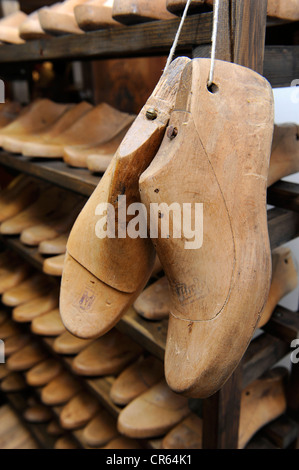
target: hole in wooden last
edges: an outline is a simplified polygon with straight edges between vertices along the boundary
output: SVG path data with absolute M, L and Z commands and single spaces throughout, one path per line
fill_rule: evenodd
M 219 89 L 219 87 L 214 83 L 210 84 L 212 85 L 207 84 L 207 88 L 208 90 L 211 94 L 215 94 L 218 93 Z

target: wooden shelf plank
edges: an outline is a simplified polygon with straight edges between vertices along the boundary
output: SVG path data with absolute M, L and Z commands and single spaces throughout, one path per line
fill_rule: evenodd
M 289 344 L 295 339 L 299 338 L 299 316 L 298 312 L 294 312 L 287 309 L 283 307 L 278 305 L 275 310 L 272 316 L 270 321 L 263 327 L 263 330 L 272 335 L 275 336 Z
M 140 56 L 152 54 L 160 55 L 167 54 L 171 47 L 180 22 L 179 17 L 172 20 L 156 21 L 130 26 L 101 30 L 80 35 L 68 35 L 33 41 L 20 45 L 10 45 L 2 46 L 0 52 L 0 63 L 18 63 L 22 62 L 61 59 L 81 59 Z M 212 31 L 212 12 L 189 16 L 184 23 L 178 44 L 178 50 L 191 50 L 192 45 L 210 43 Z
M 5 394 L 8 401 L 23 423 L 33 437 L 38 443 L 42 449 L 53 449 L 55 441 L 55 439 L 46 432 L 47 424 L 39 424 L 31 423 L 24 419 L 23 414 L 27 406 L 27 404 L 23 394 L 14 392 Z
M 86 169 L 69 168 L 62 160 L 35 159 L 31 159 L 18 155 L 14 155 L 0 150 L 0 164 L 4 166 L 12 169 L 47 181 L 85 196 L 90 196 L 99 182 L 101 177 L 92 175 L 90 171 Z
M 37 249 L 32 247 L 28 247 L 21 243 L 19 237 L 15 237 L 0 235 L 0 240 L 4 245 L 13 250 L 21 256 L 28 262 L 34 266 L 37 270 L 43 271 L 43 264 L 44 258 L 39 254 Z
M 299 213 L 299 184 L 283 181 L 279 181 L 268 189 L 268 193 L 267 198 L 268 204 L 285 209 L 294 211 Z
M 268 226 L 271 249 L 272 250 L 298 237 L 299 235 L 299 213 L 278 208 L 274 208 L 269 210 L 268 211 Z

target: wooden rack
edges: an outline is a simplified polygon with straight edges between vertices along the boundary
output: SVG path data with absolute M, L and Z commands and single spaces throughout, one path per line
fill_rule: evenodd
M 190 400 L 190 407 L 196 411 L 202 410 L 203 422 L 203 447 L 207 449 L 237 448 L 241 390 L 264 373 L 289 354 L 291 341 L 299 336 L 299 317 L 297 313 L 278 306 L 271 320 L 263 329 L 263 333 L 251 342 L 238 368 L 222 389 L 210 398 L 203 400 Z M 1 46 L 0 51 L 0 63 L 19 70 L 38 61 L 51 60 L 81 60 L 152 55 L 162 55 L 168 53 L 178 26 L 178 19 L 167 21 L 159 21 L 128 27 L 121 27 L 116 30 L 109 30 L 29 42 L 19 46 Z M 218 59 L 234 62 L 251 68 L 264 75 L 273 86 L 288 86 L 294 78 L 299 77 L 299 45 L 294 43 L 282 44 L 265 44 L 266 33 L 271 29 L 271 37 L 275 36 L 275 28 L 284 28 L 283 22 L 268 20 L 266 14 L 267 0 L 260 0 L 258 9 L 255 0 L 223 0 L 221 4 L 219 37 L 216 55 Z M 85 170 L 69 168 L 61 161 L 34 160 L 0 151 L 0 164 L 15 171 L 29 174 L 89 198 L 101 178 Z M 268 223 L 271 248 L 275 248 L 299 236 L 299 185 L 279 182 L 268 190 L 268 203 L 276 207 L 268 211 Z M 294 444 L 298 434 L 299 388 L 299 365 L 293 365 L 290 380 L 288 411 L 284 416 L 267 426 L 249 443 L 248 448 L 286 448 Z M 167 329 L 167 321 L 153 322 L 145 321 L 131 307 L 116 327 L 131 337 L 151 353 L 163 361 Z M 183 53 L 195 57 L 209 57 L 212 26 L 212 13 L 203 13 L 187 17 L 179 42 L 177 54 Z M 82 379 L 83 383 L 116 418 L 120 410 L 109 399 L 109 391 L 113 378 Z M 15 250 L 36 268 L 42 270 L 43 259 L 35 249 L 25 247 L 17 238 L 1 236 L 1 242 Z M 44 346 L 53 354 L 52 339 L 42 339 Z M 147 447 L 159 447 L 159 440 L 143 443 Z M 83 446 L 80 432 L 74 432 L 74 439 Z M 60 357 L 66 367 L 70 368 L 69 359 Z M 60 408 L 53 411 L 59 416 Z M 279 29 L 282 40 L 284 36 Z

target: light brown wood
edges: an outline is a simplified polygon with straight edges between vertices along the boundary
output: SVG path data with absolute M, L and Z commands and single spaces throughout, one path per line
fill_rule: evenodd
M 34 12 L 27 16 L 27 18 L 20 24 L 19 28 L 19 32 L 20 38 L 26 41 L 29 40 L 33 40 L 37 39 L 48 38 L 49 37 L 41 27 L 38 16 L 38 12 Z
M 1 381 L 1 388 L 2 392 L 7 393 L 18 392 L 23 390 L 26 389 L 27 385 L 23 377 L 18 373 L 11 373 Z
M 56 406 L 64 404 L 72 398 L 80 391 L 81 387 L 79 383 L 72 375 L 67 372 L 64 372 L 51 381 L 42 389 L 41 394 L 41 399 L 44 404 L 51 406 Z
M 38 246 L 42 241 L 53 239 L 65 232 L 70 230 L 84 204 L 84 198 L 79 196 L 70 194 L 71 195 L 64 198 L 63 205 L 60 209 L 58 208 L 53 215 L 49 217 L 41 223 L 28 228 L 22 231 L 20 238 L 21 242 L 29 246 Z
M 117 377 L 112 386 L 110 392 L 110 399 L 116 404 L 120 406 L 124 406 L 131 402 L 134 399 L 146 391 L 162 379 L 164 375 L 163 363 L 154 357 L 150 356 L 136 362 L 127 368 Z
M 39 387 L 44 386 L 56 377 L 61 373 L 63 369 L 61 363 L 54 359 L 50 358 L 38 364 L 28 371 L 26 373 L 26 380 L 29 385 L 35 387 Z
M 33 423 L 43 423 L 47 422 L 51 419 L 53 415 L 50 409 L 43 405 L 38 404 L 29 407 L 24 411 L 23 416 L 26 421 Z
M 285 376 L 285 371 L 280 367 L 269 372 L 263 377 L 251 384 L 242 391 L 240 420 L 239 429 L 239 448 L 244 448 L 258 430 L 282 414 L 286 408 L 286 401 L 283 380 Z M 162 444 L 162 449 L 202 449 L 202 435 L 203 423 L 202 419 L 193 413 L 172 429 L 163 439 Z
M 111 238 L 99 239 L 94 230 L 99 219 L 95 212 L 99 203 L 116 203 L 118 196 L 125 195 L 127 205 L 139 200 L 138 178 L 154 157 L 163 137 L 174 102 L 180 76 L 183 68 L 189 59 L 182 57 L 173 62 L 161 78 L 154 91 L 136 119 L 121 144 L 103 178 L 77 219 L 69 237 L 63 275 L 60 302 L 61 313 L 65 326 L 71 333 L 84 338 L 96 337 L 107 332 L 116 324 L 144 287 L 152 271 L 155 254 L 149 239 Z M 157 112 L 156 119 L 147 119 L 146 114 L 151 118 L 151 108 Z M 128 266 L 130 266 L 130 276 L 128 276 Z
M 119 437 L 115 439 L 114 439 L 104 446 L 102 449 L 141 449 L 141 447 L 139 443 L 135 440 L 124 437 Z
M 260 320 L 258 324 L 259 328 L 263 327 L 270 319 L 275 308 L 281 299 L 295 289 L 298 284 L 298 277 L 292 256 L 291 250 L 287 247 L 280 247 L 272 251 L 272 276 L 269 294 L 267 302 L 262 312 Z
M 3 222 L 0 227 L 0 233 L 7 235 L 15 235 L 19 234 L 24 230 L 37 224 L 51 216 L 58 207 L 61 207 L 61 201 L 67 197 L 67 191 L 54 186 L 47 186 L 34 203 L 29 206 L 24 210 L 15 216 Z
M 118 134 L 115 138 L 104 144 L 96 147 L 90 148 L 86 153 L 87 156 L 86 161 L 86 165 L 89 170 L 94 173 L 104 173 L 109 166 L 114 155 L 126 134 L 129 128 L 125 128 L 123 131 Z
M 68 450 L 79 449 L 79 447 L 75 441 L 70 437 L 66 435 L 61 437 L 55 442 L 54 449 L 59 450 Z
M 116 421 L 107 411 L 103 409 L 87 424 L 83 431 L 83 438 L 86 444 L 91 447 L 99 447 L 103 446 L 118 436 L 118 432 L 116 426 Z
M 186 240 L 182 229 L 180 238 L 158 238 L 153 241 L 169 282 L 171 291 L 171 309 L 168 330 L 165 359 L 165 372 L 167 381 L 172 390 L 187 396 L 202 398 L 212 395 L 225 383 L 239 363 L 252 337 L 267 299 L 271 277 L 271 259 L 267 224 L 266 201 L 266 189 L 273 130 L 273 98 L 271 86 L 263 77 L 245 67 L 222 61 L 215 61 L 214 87 L 208 89 L 207 84 L 211 63 L 210 59 L 195 59 L 184 68 L 176 102 L 176 110 L 172 113 L 167 133 L 157 154 L 152 163 L 139 180 L 141 199 L 148 209 L 151 203 L 178 203 L 181 211 L 183 203 L 191 204 L 191 218 L 194 224 L 196 202 L 203 205 L 203 245 L 194 249 L 185 249 Z M 155 223 L 161 234 L 162 215 Z M 176 180 L 180 173 L 180 189 Z M 184 155 L 184 165 L 182 165 L 182 151 Z M 243 120 L 245 108 L 247 119 Z
M 48 424 L 47 429 L 47 433 L 52 436 L 61 436 L 64 432 L 62 428 L 55 418 Z
M 25 333 L 21 332 L 9 337 L 5 340 L 5 356 L 8 357 L 21 349 L 28 344 L 32 339 L 30 335 Z
M 47 8 L 43 8 L 38 11 L 39 18 L 41 26 L 48 34 L 53 35 L 76 34 L 83 34 L 83 32 L 78 26 L 73 11 L 75 6 L 86 2 L 88 0 L 64 0 L 64 1 L 54 5 L 54 6 Z
M 299 141 L 298 137 L 299 133 L 299 126 L 296 124 L 284 124 L 282 125 L 275 125 L 273 139 L 268 180 L 268 186 L 270 186 L 282 178 L 299 171 Z
M 39 447 L 37 443 L 33 438 L 28 430 L 24 427 L 22 423 L 18 417 L 8 404 L 6 404 L 0 407 L 0 449 L 38 449 Z
M 15 141 L 14 138 L 42 131 L 59 119 L 68 108 L 71 105 L 56 103 L 48 99 L 38 99 L 28 106 L 27 106 L 17 119 L 7 126 L 0 130 L 0 144 L 5 150 L 19 153 L 20 148 Z M 12 137 L 11 141 L 8 139 Z
M 89 154 L 86 161 L 87 167 L 92 173 L 103 173 L 106 171 L 110 164 L 113 157 L 114 156 L 106 155 Z
M 66 248 L 67 242 L 69 236 L 69 232 L 67 232 L 55 238 L 50 240 L 46 240 L 42 241 L 39 245 L 38 250 L 41 254 L 48 255 L 60 255 L 65 253 L 66 252 Z
M 286 398 L 286 382 L 288 371 L 284 368 L 279 367 L 271 370 L 262 377 L 248 386 L 242 394 L 240 418 L 240 422 L 245 424 L 240 426 L 239 435 L 239 441 L 238 445 L 240 449 L 245 447 L 248 442 L 258 429 L 283 414 L 286 410 L 287 405 Z
M 59 277 L 62 276 L 64 268 L 66 255 L 62 253 L 62 255 L 53 256 L 46 259 L 45 260 L 43 264 L 43 272 L 50 275 Z
M 104 144 L 108 143 L 117 136 L 133 122 L 134 116 L 119 111 L 109 105 L 103 103 L 98 105 L 95 109 L 86 116 L 86 120 L 82 120 L 70 130 L 68 135 L 64 134 L 63 149 L 63 160 L 69 165 L 75 167 L 87 167 L 86 161 L 87 155 L 85 152 L 86 148 L 80 147 L 85 145 L 90 148 L 95 147 L 99 147 Z
M 272 17 L 276 17 L 281 19 L 285 19 L 293 21 L 299 21 L 299 0 L 290 0 L 286 1 L 282 0 L 268 0 L 267 14 Z
M 40 186 L 34 178 L 23 175 L 20 175 L 13 179 L 13 181 L 5 189 L 0 192 L 0 223 L 14 216 L 23 211 L 27 207 L 35 201 L 39 194 Z
M 64 161 L 68 164 L 72 166 L 84 168 L 88 168 L 88 164 L 87 162 L 90 155 L 97 155 L 99 163 L 102 162 L 103 171 L 106 171 L 114 155 L 126 134 L 135 117 L 135 116 L 128 115 L 126 119 L 126 123 L 128 123 L 116 136 L 109 140 L 99 144 L 76 145 L 68 146 L 64 147 L 63 155 Z
M 90 0 L 85 3 L 74 8 L 74 13 L 78 26 L 84 31 L 91 31 L 108 28 L 114 27 L 121 26 L 121 24 L 112 18 L 112 14 L 113 0 Z
M 64 407 L 61 412 L 60 417 L 60 422 L 61 426 L 65 429 L 75 429 L 80 428 L 86 425 L 100 410 L 100 406 L 95 398 L 90 394 L 84 391 L 82 391 L 68 402 Z
M 2 302 L 6 305 L 12 307 L 16 307 L 25 303 L 33 300 L 43 295 L 45 295 L 54 287 L 52 282 L 50 282 L 49 278 L 41 273 L 33 273 L 33 275 L 15 287 L 6 291 L 2 296 Z
M 19 150 L 24 156 L 35 157 L 41 157 L 42 153 L 41 149 L 44 143 L 50 143 L 52 139 L 56 138 L 68 130 L 74 123 L 80 119 L 89 111 L 93 109 L 93 106 L 89 103 L 83 101 L 78 104 L 70 106 L 62 115 L 61 117 L 44 131 L 38 132 L 40 133 L 29 134 L 18 138 Z
M 31 267 L 26 264 L 22 261 L 20 259 L 16 254 L 12 254 L 9 264 L 4 267 L 0 267 L 0 294 L 4 293 L 8 290 L 13 288 L 17 286 L 27 278 L 28 278 L 32 271 Z M 1 225 L 0 228 L 1 231 Z
M 73 335 L 66 330 L 64 333 L 56 338 L 53 344 L 53 348 L 56 353 L 66 355 L 73 355 L 77 354 L 87 347 L 93 340 L 79 338 Z
M 163 378 L 163 380 L 141 395 L 128 404 L 119 414 L 117 425 L 120 433 L 133 438 L 151 438 L 160 436 L 164 434 L 170 429 L 187 416 L 190 412 L 187 399 L 172 392 Z
M 166 8 L 166 4 L 165 0 L 157 0 L 154 2 L 149 2 L 146 0 L 114 0 L 113 4 L 112 17 L 116 20 L 122 23 L 127 24 L 143 23 L 144 22 L 156 20 L 165 20 L 175 18 Z
M 6 363 L 9 370 L 14 371 L 25 371 L 33 367 L 42 361 L 46 359 L 46 354 L 41 348 L 38 343 L 32 342 L 23 348 L 11 355 L 8 359 Z
M 48 295 L 44 295 L 13 309 L 12 316 L 14 321 L 23 323 L 30 322 L 35 318 L 52 310 L 58 307 L 59 303 L 59 292 L 57 288 L 53 288 L 53 290 Z
M 112 330 L 102 337 L 94 341 L 83 350 L 73 359 L 72 366 L 73 371 L 79 375 L 92 376 L 113 375 L 118 374 L 129 364 L 141 355 L 142 349 L 126 335 L 122 334 L 116 330 Z
M 170 295 L 169 284 L 166 276 L 164 276 L 157 281 L 153 283 L 142 292 L 136 300 L 133 305 L 138 314 L 145 318 L 149 320 L 160 320 L 166 318 L 168 318 L 170 310 Z
M 21 11 L 17 11 L 1 19 L 0 24 L 0 41 L 7 43 L 16 44 L 20 44 L 24 43 L 23 39 L 19 36 L 19 25 L 27 19 L 27 15 Z
M 56 158 L 64 156 L 64 147 L 68 146 L 89 145 L 94 145 L 104 143 L 116 136 L 131 120 L 131 116 L 125 113 L 119 111 L 105 103 L 101 103 L 85 113 L 71 126 L 65 131 L 45 142 L 39 142 L 38 147 L 38 157 Z M 75 160 L 69 160 L 66 156 L 65 162 L 73 166 L 77 164 Z
M 47 336 L 57 336 L 61 334 L 66 330 L 61 320 L 59 310 L 58 308 L 39 316 L 33 319 L 31 324 L 31 328 L 32 332 L 38 335 Z

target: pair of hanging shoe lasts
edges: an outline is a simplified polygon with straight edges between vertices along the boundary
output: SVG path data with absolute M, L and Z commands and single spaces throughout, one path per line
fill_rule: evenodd
M 48 99 L 38 99 L 24 108 L 14 120 L 0 129 L 0 144 L 4 150 L 14 153 L 21 153 L 27 157 L 36 158 L 63 158 L 68 165 L 78 167 L 90 167 L 92 172 L 105 171 L 110 162 L 113 155 L 118 147 L 135 116 L 118 110 L 105 103 L 94 106 L 84 101 L 78 104 L 64 104 L 56 103 Z
M 220 61 L 215 62 L 214 81 L 216 86 L 211 89 L 207 85 L 211 63 L 210 59 L 197 59 L 177 58 L 164 73 L 153 93 L 127 133 L 104 176 L 75 223 L 68 240 L 60 298 L 60 310 L 64 324 L 71 333 L 83 338 L 102 336 L 115 325 L 145 287 L 153 268 L 156 250 L 170 286 L 170 310 L 165 357 L 165 369 L 166 379 L 171 389 L 187 396 L 204 398 L 216 392 L 225 383 L 239 363 L 257 327 L 268 297 L 271 278 L 271 256 L 267 225 L 266 194 L 274 125 L 272 88 L 263 77 L 244 67 Z M 200 248 L 186 250 L 184 238 L 163 237 L 151 238 L 98 238 L 95 229 L 99 219 L 97 208 L 100 203 L 109 203 L 116 207 L 119 196 L 126 195 L 126 208 L 140 200 L 150 215 L 151 204 L 191 204 L 191 221 L 195 220 L 196 203 L 203 204 L 203 242 Z M 161 216 L 155 221 L 157 233 L 160 234 L 164 214 L 161 208 Z M 278 180 L 281 175 L 276 166 L 272 180 Z M 128 216 L 126 222 L 127 226 L 132 218 Z M 174 222 L 170 213 L 171 228 Z M 298 145 L 295 133 L 294 142 Z
M 0 41 L 11 43 L 20 44 L 27 40 L 43 38 L 53 35 L 74 34 L 82 34 L 86 31 L 118 27 L 124 24 L 132 24 L 150 21 L 176 18 L 173 14 L 181 14 L 186 4 L 186 0 L 69 0 L 65 0 L 48 7 L 44 7 L 27 16 L 24 12 L 18 11 L 6 17 L 0 21 Z M 268 15 L 292 21 L 298 21 L 299 7 L 298 0 L 268 0 Z M 210 10 L 213 5 L 213 0 L 193 0 L 190 5 L 190 13 Z

